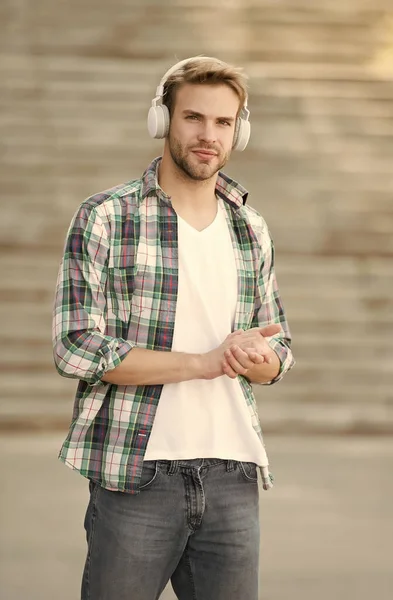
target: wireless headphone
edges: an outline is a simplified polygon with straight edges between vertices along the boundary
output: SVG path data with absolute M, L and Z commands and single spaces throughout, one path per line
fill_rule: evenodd
M 163 102 L 164 91 L 164 87 L 167 80 L 172 74 L 191 61 L 211 59 L 217 62 L 221 62 L 214 58 L 208 57 L 196 56 L 179 62 L 172 67 L 164 74 L 156 91 L 156 96 L 152 101 L 152 105 L 149 110 L 148 115 L 148 130 L 151 137 L 157 139 L 165 138 L 169 133 L 170 116 L 168 108 Z M 236 123 L 233 145 L 233 150 L 243 151 L 247 146 L 250 136 L 250 130 L 249 111 L 247 107 L 247 96 Z

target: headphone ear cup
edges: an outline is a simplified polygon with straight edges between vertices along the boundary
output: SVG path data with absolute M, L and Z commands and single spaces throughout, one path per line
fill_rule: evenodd
M 170 114 L 168 109 L 166 105 L 158 105 L 150 107 L 148 114 L 148 130 L 151 137 L 156 139 L 160 139 L 165 138 L 169 131 Z
M 249 141 L 251 130 L 250 123 L 247 119 L 238 118 L 237 122 L 237 126 L 233 144 L 233 149 L 239 151 L 243 151 L 246 147 Z

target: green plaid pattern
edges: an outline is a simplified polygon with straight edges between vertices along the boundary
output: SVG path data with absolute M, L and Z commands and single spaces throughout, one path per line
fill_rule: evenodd
M 61 376 L 79 379 L 70 429 L 58 456 L 63 462 L 108 489 L 138 494 L 144 456 L 163 385 L 126 386 L 109 384 L 101 381 L 103 374 L 115 368 L 135 346 L 152 350 L 171 351 L 173 338 L 178 284 L 178 252 L 177 217 L 169 198 L 157 184 L 157 169 L 160 158 L 156 158 L 144 173 L 143 177 L 90 197 L 81 204 L 70 225 L 58 277 L 53 318 L 53 342 L 56 367 Z M 235 322 L 235 330 L 280 323 L 284 331 L 269 342 L 281 360 L 280 374 L 271 383 L 278 382 L 294 363 L 290 346 L 291 338 L 278 290 L 274 269 L 274 249 L 266 224 L 257 211 L 246 205 L 247 191 L 223 173 L 219 173 L 215 194 L 224 200 L 227 221 L 231 234 L 238 275 L 238 299 Z M 252 387 L 246 378 L 240 377 L 241 388 L 250 413 L 253 425 L 262 443 L 263 439 Z M 270 481 L 264 468 L 264 484 L 269 487 Z

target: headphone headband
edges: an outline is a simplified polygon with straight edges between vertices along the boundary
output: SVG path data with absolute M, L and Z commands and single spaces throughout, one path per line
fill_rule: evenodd
M 167 70 L 167 71 L 163 76 L 157 88 L 156 93 L 157 96 L 160 95 L 162 96 L 164 91 L 164 86 L 166 82 L 169 77 L 183 66 L 187 65 L 186 64 L 195 60 L 199 61 L 200 60 L 210 59 L 215 60 L 220 63 L 222 61 L 218 61 L 212 57 L 195 56 L 184 60 L 180 61 Z
M 216 58 L 208 56 L 204 56 L 198 55 L 181 61 L 177 63 L 170 68 L 166 72 L 161 79 L 159 84 L 156 90 L 156 98 L 153 100 L 157 100 L 157 104 L 159 99 L 162 99 L 164 94 L 164 87 L 167 80 L 171 75 L 190 62 L 197 61 L 212 60 L 218 63 L 223 64 L 223 62 Z M 246 96 L 243 108 L 247 113 L 246 117 L 248 120 L 249 112 L 247 108 L 247 104 L 248 98 L 246 94 Z

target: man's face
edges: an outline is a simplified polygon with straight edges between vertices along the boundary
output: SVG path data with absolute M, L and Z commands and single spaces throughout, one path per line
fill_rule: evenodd
M 224 84 L 215 85 L 201 84 L 185 84 L 177 90 L 167 143 L 173 161 L 184 175 L 195 181 L 202 181 L 207 180 L 214 176 L 228 161 L 231 153 L 236 122 L 236 118 L 239 108 L 239 98 L 231 88 Z

